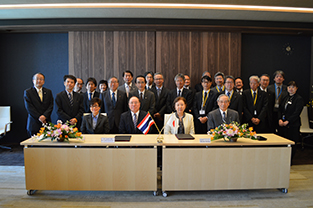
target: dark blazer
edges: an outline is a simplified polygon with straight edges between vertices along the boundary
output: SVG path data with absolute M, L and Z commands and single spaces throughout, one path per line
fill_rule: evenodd
M 105 134 L 109 132 L 110 131 L 110 127 L 108 119 L 108 117 L 103 115 L 100 113 L 98 117 L 97 123 L 95 129 L 93 129 L 93 123 L 92 114 L 90 113 L 91 114 L 84 115 L 82 120 L 81 131 L 84 134 Z
M 200 83 L 199 83 L 195 85 L 195 88 L 196 92 L 199 92 L 203 90 L 202 84 Z
M 166 112 L 166 104 L 169 91 L 169 89 L 168 89 L 163 86 L 159 97 L 158 98 L 156 86 L 155 86 L 151 88 L 151 91 L 154 93 L 155 97 L 155 112 L 153 113 L 161 113 L 159 114 L 163 117 Z
M 125 84 L 124 82 L 124 84 L 119 86 L 118 89 L 119 90 L 126 93 Z M 136 86 L 133 82 L 129 92 L 136 90 L 138 90 L 137 86 Z
M 87 113 L 91 113 L 90 109 L 89 102 L 88 92 L 84 92 L 86 93 L 80 94 L 83 96 L 83 100 L 84 112 Z M 98 97 L 100 97 L 100 93 L 96 91 L 95 90 L 93 97 L 93 98 Z
M 266 94 L 268 98 L 268 105 L 267 118 L 270 130 L 269 132 L 272 133 L 276 132 L 274 130 L 275 128 L 273 126 L 273 114 L 275 99 L 275 93 L 272 91 L 268 90 L 268 87 L 266 92 L 264 91 Z M 275 118 L 275 122 L 277 119 L 278 118 Z M 260 87 L 259 88 L 261 91 Z
M 79 94 L 73 91 L 73 106 L 70 105 L 70 101 L 68 97 L 67 92 L 64 90 L 56 95 L 55 101 L 57 108 L 58 121 L 59 120 L 60 120 L 64 123 L 69 120 L 73 118 L 76 118 L 78 122 L 77 121 L 76 127 L 80 128 L 82 116 L 84 111 L 83 104 L 83 97 Z
M 234 91 L 230 101 L 230 104 L 228 108 L 231 109 L 232 109 L 238 112 L 240 119 L 240 121 L 242 121 L 243 105 L 243 99 L 241 95 L 238 92 L 237 93 L 235 89 L 232 90 Z M 219 96 L 221 94 L 225 94 L 225 91 L 224 91 L 220 93 L 219 92 Z
M 145 90 L 144 93 L 144 97 L 140 104 L 140 110 L 148 112 L 149 111 L 151 115 L 153 115 L 155 110 L 155 98 L 154 93 L 149 90 Z M 129 93 L 129 98 L 133 97 L 131 96 L 136 96 L 139 100 L 139 92 L 138 90 L 134 90 Z
M 208 130 L 213 129 L 223 124 L 222 116 L 219 108 L 212 111 L 208 114 L 207 128 Z M 226 123 L 229 124 L 234 121 L 240 123 L 239 116 L 238 112 L 234 110 L 228 108 L 227 110 Z
M 155 88 L 155 83 L 152 83 L 151 89 L 150 87 L 149 89 L 146 85 L 145 89 L 147 90 L 151 90 L 154 86 Z
M 134 123 L 133 123 L 131 111 L 130 110 L 128 111 L 123 113 L 121 116 L 119 127 L 119 133 L 122 134 L 142 134 L 142 133 L 137 127 L 135 130 L 134 125 Z M 141 122 L 144 117 L 146 116 L 147 112 L 139 110 L 139 115 L 137 121 L 137 125 Z
M 177 88 L 176 88 L 172 90 L 168 93 L 167 104 L 167 113 L 171 113 L 175 111 L 175 109 L 173 105 L 173 102 L 177 96 Z M 182 88 L 182 91 L 181 96 L 185 98 L 187 102 L 187 106 L 185 110 L 185 112 L 188 112 L 189 114 L 189 111 L 192 107 L 193 104 L 192 91 L 188 90 L 189 89 Z
M 302 111 L 304 105 L 304 101 L 302 97 L 300 95 L 296 94 L 295 94 L 293 98 L 291 100 L 291 104 L 288 104 L 286 109 L 285 110 L 285 106 L 288 101 L 288 100 L 290 97 L 289 95 L 284 98 L 281 102 L 280 108 L 278 114 L 278 120 L 281 119 L 285 122 L 286 120 L 289 121 L 287 127 L 299 127 L 301 126 L 301 122 L 300 115 Z M 283 114 L 285 117 L 285 119 L 284 120 L 283 119 Z
M 267 89 L 267 91 L 271 94 L 273 94 L 274 98 L 274 102 L 272 103 L 273 105 L 273 109 L 275 110 L 274 108 L 276 96 L 275 89 L 275 85 L 273 84 L 271 85 L 269 85 Z M 282 87 L 282 91 L 280 99 L 280 104 L 282 100 L 287 96 L 288 96 L 287 87 L 288 86 L 284 85 Z
M 29 134 L 29 136 L 31 136 L 39 132 L 39 130 L 42 126 L 42 124 L 39 120 L 39 116 L 44 115 L 46 118 L 46 122 L 51 122 L 51 115 L 53 108 L 53 96 L 51 90 L 48 89 L 43 87 L 42 90 L 43 97 L 43 101 L 41 101 L 36 89 L 32 87 L 24 91 L 24 103 L 28 114 L 27 123 L 27 130 Z
M 193 110 L 194 120 L 198 120 L 199 117 L 201 117 L 205 116 L 211 111 L 217 108 L 217 102 L 216 102 L 218 95 L 219 94 L 214 91 L 210 90 L 206 103 L 204 107 L 205 113 L 204 115 L 200 115 L 199 112 L 201 109 L 202 102 L 203 96 L 203 91 L 199 92 L 196 93 L 193 104 Z
M 243 94 L 244 110 L 244 122 L 248 122 L 250 126 L 254 126 L 257 133 L 260 133 L 268 131 L 268 122 L 267 117 L 268 103 L 268 98 L 267 94 L 259 89 L 258 90 L 256 103 L 254 106 L 254 101 L 252 97 L 251 90 L 252 89 L 246 89 L 248 90 L 244 90 Z M 260 119 L 260 123 L 256 126 L 251 122 L 252 117 Z M 256 116 L 255 114 L 254 112 L 256 112 Z
M 117 100 L 114 108 L 113 103 L 111 99 L 110 90 L 108 90 L 103 93 L 100 94 L 100 98 L 102 102 L 101 111 L 102 112 L 107 114 L 110 126 L 110 129 L 112 129 L 114 124 L 115 124 L 117 128 L 119 126 L 120 118 L 121 114 L 126 111 L 127 111 L 128 107 L 127 106 L 127 98 L 126 93 L 119 90 L 117 90 Z

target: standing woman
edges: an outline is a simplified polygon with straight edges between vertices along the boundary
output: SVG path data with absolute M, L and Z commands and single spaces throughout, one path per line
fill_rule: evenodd
M 176 111 L 176 112 L 171 114 L 166 123 L 164 130 L 164 134 L 193 134 L 195 133 L 194 128 L 194 124 L 193 117 L 191 114 L 187 113 L 184 112 L 187 106 L 185 97 L 178 97 L 174 100 L 173 104 Z
M 289 95 L 285 97 L 281 103 L 280 108 L 278 113 L 279 135 L 293 141 L 297 143 L 299 139 L 300 133 L 300 128 L 301 124 L 300 115 L 303 108 L 304 103 L 303 99 L 300 95 L 296 94 L 298 87 L 295 81 L 290 81 L 287 86 L 287 90 L 289 94 Z M 292 154 L 291 161 L 294 156 L 296 151 L 296 144 L 292 147 Z

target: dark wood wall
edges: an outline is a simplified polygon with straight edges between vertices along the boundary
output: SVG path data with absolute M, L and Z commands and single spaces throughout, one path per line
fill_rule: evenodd
M 95 77 L 98 81 L 101 79 L 107 79 L 112 76 L 117 76 L 122 84 L 122 72 L 125 70 L 131 70 L 136 75 L 143 74 L 147 71 L 162 72 L 165 78 L 165 86 L 171 89 L 175 87 L 173 79 L 177 73 L 190 74 L 192 86 L 199 82 L 203 71 L 208 71 L 213 75 L 219 71 L 236 76 L 240 76 L 241 66 L 241 33 L 235 33 L 207 32 L 161 31 L 103 31 L 99 32 L 69 32 L 69 73 L 86 80 L 89 77 Z

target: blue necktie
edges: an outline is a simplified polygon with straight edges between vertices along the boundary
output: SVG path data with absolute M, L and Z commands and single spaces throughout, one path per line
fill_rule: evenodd
M 115 97 L 115 93 L 113 91 L 112 96 L 112 100 L 114 108 L 116 103 Z
M 93 99 L 92 98 L 92 93 L 89 93 L 89 100 Z

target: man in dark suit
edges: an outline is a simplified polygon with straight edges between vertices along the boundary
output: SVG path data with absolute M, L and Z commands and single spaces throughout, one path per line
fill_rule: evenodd
M 167 102 L 167 113 L 171 113 L 175 111 L 173 104 L 173 100 L 174 101 L 176 97 L 183 97 L 185 98 L 187 102 L 187 106 L 185 110 L 185 112 L 190 113 L 193 103 L 192 92 L 189 90 L 184 88 L 185 80 L 185 76 L 182 74 L 180 73 L 176 75 L 174 79 L 177 88 L 170 91 L 168 95 Z
M 268 125 L 269 127 L 267 133 L 275 133 L 275 128 L 273 124 L 272 125 L 273 120 L 272 115 L 273 117 L 273 111 L 275 99 L 275 94 L 271 91 L 268 90 L 268 88 L 270 80 L 270 76 L 267 74 L 262 74 L 260 78 L 260 85 L 259 89 L 266 93 L 268 97 L 268 108 L 267 115 Z
M 123 72 L 123 79 L 125 83 L 125 84 L 119 86 L 117 89 L 121 91 L 126 93 L 127 97 L 129 97 L 129 92 L 135 90 L 137 90 L 137 88 L 132 82 L 133 78 L 133 74 L 132 72 L 127 70 Z
M 164 115 L 166 112 L 166 104 L 169 91 L 169 89 L 168 89 L 163 86 L 164 80 L 163 74 L 161 73 L 156 73 L 155 72 L 154 77 L 155 86 L 151 88 L 151 91 L 154 93 L 155 97 L 155 111 L 153 117 L 160 131 L 163 126 L 164 122 Z M 157 133 L 159 132 L 154 132 Z
M 203 90 L 202 83 L 199 83 L 195 85 L 195 88 L 196 92 L 199 92 Z M 203 72 L 203 73 L 201 78 L 205 76 L 210 76 L 208 77 L 212 78 L 210 73 L 207 71 Z
M 279 70 L 277 71 L 275 71 L 273 75 L 275 83 L 273 85 L 269 85 L 268 87 L 268 91 L 272 94 L 274 94 L 274 103 L 271 104 L 273 105 L 272 112 L 272 125 L 274 129 L 274 133 L 276 133 L 279 127 L 278 122 L 278 113 L 280 106 L 282 100 L 287 96 L 288 96 L 287 87 L 286 85 L 283 85 L 283 83 L 285 75 L 283 71 Z
M 90 78 L 87 79 L 86 84 L 86 88 L 87 92 L 83 94 L 84 110 L 85 113 L 89 113 L 91 112 L 90 109 L 89 102 L 92 98 L 101 96 L 100 95 L 100 93 L 96 91 L 97 86 L 97 82 L 95 78 L 90 77 Z
M 119 83 L 117 78 L 112 76 L 109 80 L 109 90 L 108 90 L 103 93 L 101 93 L 100 98 L 102 102 L 101 112 L 106 113 L 108 117 L 110 126 L 110 134 L 117 134 L 119 131 L 118 127 L 119 127 L 120 120 L 121 114 L 127 111 L 127 98 L 126 93 L 120 90 L 118 90 L 118 87 Z
M 83 104 L 83 98 L 80 94 L 73 91 L 76 81 L 76 77 L 72 75 L 65 75 L 64 78 L 64 82 L 65 90 L 61 92 L 56 95 L 55 101 L 57 108 L 58 121 L 59 120 L 61 120 L 64 124 L 67 120 L 72 125 L 76 124 L 76 128 L 80 128 L 82 116 L 84 111 Z
M 140 75 L 138 75 L 135 80 L 135 83 L 138 89 L 138 90 L 131 91 L 129 94 L 129 98 L 130 97 L 136 96 L 140 101 L 140 110 L 148 112 L 150 112 L 151 115 L 154 115 L 155 103 L 155 98 L 154 93 L 149 90 L 146 90 L 146 81 L 144 76 Z
M 268 130 L 268 122 L 266 118 L 267 114 L 268 106 L 268 98 L 265 92 L 262 91 L 258 89 L 259 83 L 260 80 L 258 76 L 251 76 L 249 79 L 250 89 L 248 89 L 243 92 L 244 110 L 244 122 L 246 122 L 250 124 L 248 125 L 254 128 L 254 130 L 258 133 L 266 133 Z
M 212 88 L 212 90 L 218 92 L 218 93 L 224 91 L 225 89 L 224 83 L 225 77 L 224 73 L 220 72 L 218 72 L 214 75 L 214 79 L 216 86 Z
M 232 122 L 235 122 L 240 123 L 239 116 L 238 112 L 234 110 L 228 108 L 230 101 L 228 96 L 224 94 L 220 94 L 218 98 L 217 97 L 217 101 L 219 108 L 212 111 L 208 114 L 208 115 L 207 129 L 208 131 L 217 127 L 224 123 L 229 124 Z
M 207 118 L 208 113 L 217 108 L 217 102 L 216 102 L 218 94 L 217 92 L 211 90 L 212 80 L 209 76 L 203 76 L 201 80 L 203 88 L 203 91 L 199 92 L 196 93 L 193 104 L 193 112 L 195 124 L 195 132 L 198 134 L 206 134 L 207 132 L 207 124 L 208 116 Z
M 146 88 L 147 90 L 151 90 L 153 86 L 154 87 L 155 86 L 154 79 L 154 73 L 150 71 L 146 72 L 145 72 L 144 76 L 146 81 Z
M 224 94 L 228 96 L 230 100 L 230 104 L 228 108 L 231 109 L 232 109 L 238 112 L 240 119 L 240 121 L 242 121 L 243 107 L 243 100 L 241 95 L 234 90 L 234 84 L 235 80 L 233 76 L 226 76 L 225 81 L 225 91 L 221 92 L 221 94 Z
M 42 73 L 38 73 L 33 76 L 33 82 L 34 86 L 24 91 L 24 99 L 25 107 L 27 111 L 28 115 L 27 124 L 27 132 L 30 137 L 35 134 L 38 133 L 43 124 L 47 122 L 51 122 L 51 115 L 53 108 L 53 96 L 51 90 L 43 87 L 45 82 L 45 78 Z
M 140 110 L 140 102 L 138 98 L 134 96 L 129 99 L 129 111 L 125 112 L 121 115 L 121 118 L 119 126 L 119 133 L 122 134 L 142 134 L 142 133 L 137 127 L 137 126 L 142 120 L 145 116 L 146 116 L 147 112 Z
M 74 90 L 76 93 L 81 93 L 82 94 L 83 93 L 82 90 L 84 83 L 85 82 L 81 79 L 79 78 L 78 77 L 75 85 Z

